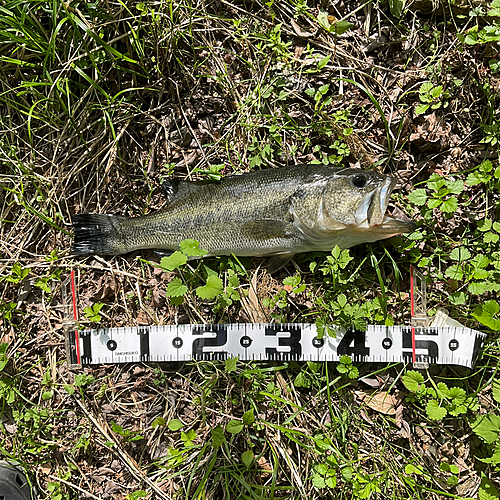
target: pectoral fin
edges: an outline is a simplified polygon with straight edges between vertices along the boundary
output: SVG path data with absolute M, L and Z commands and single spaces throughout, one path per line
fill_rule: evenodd
M 262 220 L 251 221 L 244 224 L 241 229 L 242 234 L 247 238 L 260 241 L 264 240 L 284 238 L 285 239 L 295 236 L 293 230 L 294 228 L 292 224 L 276 220 L 266 219 Z

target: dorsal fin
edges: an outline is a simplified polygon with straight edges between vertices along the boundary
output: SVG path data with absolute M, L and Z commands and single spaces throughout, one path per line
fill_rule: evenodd
M 194 192 L 204 186 L 208 184 L 215 184 L 220 181 L 196 181 L 198 182 L 185 181 L 177 179 L 169 179 L 164 181 L 161 185 L 163 191 L 166 198 L 167 203 L 169 204 L 189 194 Z
M 196 189 L 192 182 L 186 181 L 182 181 L 178 179 L 173 179 L 171 180 L 165 180 L 161 185 L 163 191 L 166 198 L 167 203 L 170 203 L 176 199 L 180 198 L 191 192 Z

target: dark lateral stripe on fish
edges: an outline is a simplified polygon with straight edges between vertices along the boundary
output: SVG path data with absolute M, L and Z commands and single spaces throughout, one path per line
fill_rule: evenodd
M 116 253 L 116 248 L 109 236 L 115 233 L 115 223 L 121 217 L 102 214 L 79 214 L 71 216 L 74 233 L 73 252 L 74 255 L 87 255 L 91 254 L 106 255 L 112 255 Z

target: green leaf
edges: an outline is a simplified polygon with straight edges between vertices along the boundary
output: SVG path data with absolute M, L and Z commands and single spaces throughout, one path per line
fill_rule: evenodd
M 251 409 L 246 412 L 243 415 L 242 419 L 244 424 L 248 426 L 252 425 L 255 421 L 255 418 L 253 409 Z
M 496 465 L 500 464 L 500 442 L 496 442 L 494 452 L 492 456 L 484 459 L 478 459 L 484 463 L 493 464 L 491 465 Z
M 181 432 L 181 439 L 186 447 L 194 446 L 193 440 L 194 441 L 195 440 L 197 436 L 195 431 L 192 429 L 187 432 Z
M 335 470 L 332 469 L 331 468 L 325 476 L 325 482 L 326 484 L 330 489 L 334 489 L 336 487 L 337 481 L 335 473 Z
M 181 252 L 187 256 L 203 256 L 207 255 L 207 251 L 199 248 L 199 242 L 193 239 L 187 239 L 180 242 L 180 248 Z
M 347 21 L 337 21 L 331 25 L 329 31 L 334 33 L 338 35 L 340 35 L 344 33 L 354 26 L 353 23 L 351 23 Z
M 477 221 L 477 226 L 479 231 L 484 232 L 488 231 L 491 229 L 492 225 L 492 221 L 488 219 L 484 219 L 484 220 Z
M 403 383 L 407 389 L 411 392 L 418 392 L 425 388 L 424 378 L 421 373 L 411 370 L 406 373 L 402 378 Z
M 472 314 L 472 316 L 478 320 L 482 324 L 495 331 L 500 330 L 500 319 L 498 319 L 498 312 L 500 311 L 500 307 L 498 303 L 494 300 L 489 300 L 477 306 Z
M 182 280 L 179 278 L 174 278 L 168 283 L 165 294 L 168 297 L 180 297 L 186 294 L 188 290 L 187 286 L 183 284 Z
M 100 310 L 102 309 L 104 305 L 103 303 L 98 303 L 98 302 L 89 307 L 84 308 L 84 313 L 85 315 L 90 321 L 95 322 L 99 322 L 101 321 L 101 317 L 99 314 Z
M 166 422 L 164 418 L 162 417 L 158 417 L 151 423 L 151 427 L 154 428 L 161 426 L 165 426 L 166 424 Z
M 37 287 L 41 289 L 47 293 L 47 294 L 51 294 L 51 289 L 47 283 L 44 279 L 37 279 L 34 284 Z
M 489 258 L 482 254 L 477 254 L 470 262 L 474 267 L 482 269 L 487 267 L 490 262 Z
M 5 368 L 8 362 L 8 360 L 7 355 L 6 355 L 9 344 L 7 343 L 0 343 L 0 373 Z
M 451 387 L 447 392 L 447 397 L 452 399 L 454 404 L 461 404 L 465 402 L 466 398 L 466 393 L 462 388 L 458 387 Z
M 478 493 L 478 500 L 499 500 L 499 494 L 492 482 L 488 478 L 482 471 L 481 473 L 481 481 Z
M 472 281 L 468 286 L 467 288 L 470 293 L 476 295 L 481 295 L 485 293 L 486 292 L 490 291 L 491 287 L 489 282 L 483 281 Z
M 67 384 L 65 386 L 64 384 L 64 389 L 65 389 L 67 393 L 71 395 L 74 394 L 75 390 L 76 389 L 72 386 Z
M 442 211 L 448 213 L 455 213 L 458 207 L 458 201 L 456 197 L 452 196 L 448 199 L 443 201 L 441 208 Z
M 446 384 L 442 382 L 440 382 L 436 385 L 436 389 L 434 389 L 435 397 L 441 400 L 446 398 L 448 396 L 449 390 Z
M 184 296 L 179 296 L 181 297 L 170 297 L 170 303 L 173 305 L 178 306 L 182 304 L 183 304 L 184 300 Z
M 426 412 L 428 416 L 431 420 L 440 420 L 446 416 L 447 412 L 446 408 L 442 406 L 440 406 L 438 401 L 433 399 L 428 402 L 426 406 Z
M 346 355 L 342 355 L 340 358 L 340 363 L 347 366 L 352 365 L 352 359 L 350 356 Z
M 464 273 L 460 265 L 458 264 L 454 264 L 446 269 L 445 274 L 448 277 L 454 280 L 460 281 L 463 277 Z
M 226 431 L 232 434 L 236 434 L 240 433 L 243 429 L 244 425 L 241 421 L 237 420 L 230 420 L 226 426 Z
M 469 250 L 465 247 L 461 246 L 462 247 L 457 247 L 452 250 L 450 254 L 450 258 L 453 260 L 463 262 L 461 261 L 468 260 L 471 256 L 471 254 Z
M 397 18 L 400 18 L 404 8 L 405 4 L 405 0 L 389 0 L 389 8 L 392 15 Z
M 408 201 L 418 206 L 422 206 L 426 204 L 427 198 L 427 194 L 425 189 L 414 189 L 408 196 Z
M 466 179 L 466 183 L 470 186 L 478 185 L 479 184 L 484 182 L 488 182 L 488 180 L 492 177 L 490 176 L 485 176 L 478 171 L 477 170 L 473 172 L 472 172 L 468 175 Z
M 350 379 L 357 379 L 359 376 L 359 371 L 357 367 L 355 366 L 353 366 L 349 369 L 347 374 Z
M 215 449 L 223 445 L 226 440 L 224 433 L 224 431 L 220 425 L 217 426 L 211 430 L 212 440 L 212 445 Z
M 186 264 L 187 260 L 187 256 L 179 251 L 175 251 L 173 254 L 167 257 L 163 257 L 160 262 L 161 268 L 167 271 L 172 271 Z
M 314 471 L 319 474 L 323 476 L 325 476 L 328 472 L 329 468 L 327 464 L 325 463 L 320 463 L 314 466 Z
M 299 372 L 295 378 L 293 383 L 295 387 L 300 388 L 310 388 L 311 386 L 311 381 L 309 377 L 303 372 Z
M 246 450 L 248 451 L 243 452 L 241 456 L 241 459 L 245 466 L 249 469 L 252 464 L 254 459 L 254 455 L 252 451 L 250 450 Z
M 421 475 L 423 474 L 423 470 L 421 466 L 410 463 L 408 463 L 405 467 L 405 473 L 409 475 L 412 474 Z
M 419 115 L 424 113 L 429 109 L 430 105 L 431 104 L 424 104 L 420 103 L 416 105 L 415 110 L 416 115 Z
M 498 242 L 500 238 L 499 235 L 492 232 L 486 232 L 484 236 L 484 242 L 487 243 L 496 243 Z
M 439 198 L 432 198 L 428 200 L 427 204 L 428 208 L 433 209 L 438 207 L 444 202 Z
M 440 97 L 443 90 L 443 89 L 442 85 L 439 85 L 432 88 L 429 93 L 433 98 L 437 98 Z
M 457 180 L 455 181 L 448 181 L 447 180 L 446 185 L 450 193 L 457 194 L 459 194 L 463 192 L 464 188 L 464 182 L 461 180 Z
M 320 60 L 317 64 L 317 68 L 320 70 L 324 68 L 329 61 L 331 57 L 331 53 Z
M 176 419 L 173 419 L 168 422 L 168 428 L 172 431 L 174 432 L 179 430 L 184 427 L 184 425 L 180 420 Z
M 235 371 L 236 369 L 239 358 L 238 356 L 234 357 L 226 358 L 225 363 L 225 373 L 230 373 Z
M 218 276 L 212 275 L 207 278 L 206 286 L 201 286 L 196 289 L 196 293 L 200 298 L 205 299 L 212 299 L 220 295 L 223 291 L 223 282 Z
M 126 496 L 126 500 L 137 500 L 141 498 L 144 498 L 148 496 L 148 494 L 146 491 L 142 490 L 138 490 L 129 494 Z
M 471 424 L 471 428 L 475 434 L 489 444 L 494 443 L 498 438 L 500 431 L 500 416 L 492 413 L 488 413 L 490 414 L 481 415 L 474 420 Z
M 467 295 L 462 291 L 458 292 L 453 292 L 448 298 L 449 302 L 454 305 L 461 305 L 465 304 L 467 299 Z
M 337 302 L 341 308 L 344 308 L 346 306 L 347 302 L 347 297 L 343 294 L 339 294 L 337 298 Z
M 414 464 L 407 464 L 405 467 L 405 473 L 409 475 L 413 473 L 415 469 L 416 468 L 412 465 Z
M 419 93 L 421 94 L 425 94 L 430 92 L 433 88 L 434 87 L 432 83 L 428 81 L 429 82 L 426 82 L 422 83 L 419 89 Z
M 326 483 L 323 477 L 319 474 L 313 474 L 312 479 L 313 486 L 319 489 L 325 488 L 326 487 Z

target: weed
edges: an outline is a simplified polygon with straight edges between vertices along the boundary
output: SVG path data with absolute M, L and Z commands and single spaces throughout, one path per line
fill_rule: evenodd
M 444 178 L 438 174 L 432 174 L 427 183 L 430 193 L 421 188 L 413 191 L 408 197 L 408 201 L 419 206 L 425 206 L 430 210 L 423 212 L 424 217 L 428 219 L 433 218 L 432 210 L 438 208 L 443 212 L 448 214 L 453 213 L 458 209 L 458 200 L 457 195 L 460 195 L 464 189 L 464 182 L 460 180 L 449 180 Z
M 455 416 L 467 413 L 469 411 L 475 411 L 478 407 L 477 398 L 468 394 L 460 387 L 453 387 L 449 388 L 444 382 L 435 383 L 430 377 L 428 380 L 432 386 L 427 386 L 424 378 L 421 373 L 414 371 L 408 371 L 402 378 L 404 386 L 411 392 L 410 401 L 417 401 L 425 405 L 425 410 L 428 418 L 432 420 L 440 420 L 448 415 Z
M 421 84 L 418 92 L 421 103 L 416 106 L 415 113 L 418 115 L 425 113 L 429 108 L 433 110 L 441 108 L 446 108 L 449 104 L 448 100 L 450 96 L 449 91 L 445 90 L 442 85 L 438 85 L 434 86 L 431 82 L 425 82 Z
M 123 438 L 124 442 L 128 443 L 136 441 L 143 439 L 142 435 L 139 435 L 137 431 L 133 431 L 128 429 L 124 429 L 122 426 L 117 424 L 113 421 L 110 421 L 111 428 L 114 433 L 119 435 Z
M 13 265 L 10 271 L 10 274 L 5 277 L 5 281 L 17 284 L 21 282 L 29 275 L 30 269 L 21 267 L 20 263 L 16 262 Z
M 473 432 L 486 444 L 486 448 L 483 452 L 484 458 L 479 458 L 480 461 L 494 467 L 500 465 L 500 416 L 498 411 L 494 411 L 478 416 L 472 420 L 470 424 Z M 491 382 L 491 391 L 493 399 L 496 403 L 500 403 L 500 383 L 498 378 L 493 378 Z M 490 487 L 485 484 L 481 486 L 485 489 Z
M 357 379 L 359 376 L 359 371 L 357 367 L 353 365 L 353 361 L 350 357 L 346 355 L 342 355 L 340 358 L 339 363 L 337 367 L 338 372 L 346 376 L 351 379 Z
M 16 302 L 7 302 L 0 299 L 0 316 L 5 319 L 7 323 L 13 326 L 15 325 L 15 316 L 24 314 L 22 313 L 24 312 L 17 308 Z
M 301 283 L 302 279 L 298 274 L 294 276 L 290 276 L 283 279 L 283 287 L 271 297 L 264 297 L 262 300 L 262 305 L 267 308 L 273 309 L 278 308 L 278 312 L 272 312 L 271 317 L 276 320 L 283 321 L 285 310 L 289 307 L 290 303 L 289 302 L 290 298 L 303 293 L 306 289 L 306 285 Z
M 84 308 L 84 313 L 86 318 L 90 320 L 92 322 L 100 322 L 102 318 L 101 317 L 99 313 L 104 306 L 104 304 L 102 303 L 96 302 L 91 306 Z

